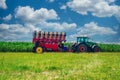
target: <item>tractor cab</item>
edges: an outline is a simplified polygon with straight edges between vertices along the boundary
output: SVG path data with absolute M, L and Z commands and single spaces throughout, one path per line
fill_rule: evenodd
M 89 38 L 87 37 L 77 37 L 77 43 L 88 42 L 89 42 Z

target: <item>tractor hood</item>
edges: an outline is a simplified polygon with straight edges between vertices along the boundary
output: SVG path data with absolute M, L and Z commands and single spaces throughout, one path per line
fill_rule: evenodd
M 93 45 L 97 45 L 97 43 L 93 42 L 87 42 L 87 46 L 88 44 L 91 48 Z

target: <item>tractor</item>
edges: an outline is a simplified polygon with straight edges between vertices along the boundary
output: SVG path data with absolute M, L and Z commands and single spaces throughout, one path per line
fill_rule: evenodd
M 89 37 L 83 36 L 79 37 L 77 37 L 77 42 L 72 45 L 72 51 L 75 52 L 100 52 L 101 50 L 99 46 L 98 47 L 97 43 L 90 41 Z

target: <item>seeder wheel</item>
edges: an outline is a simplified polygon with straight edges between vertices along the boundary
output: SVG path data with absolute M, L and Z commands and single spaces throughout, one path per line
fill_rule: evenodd
M 41 53 L 39 54 L 43 53 L 43 48 L 41 47 L 37 47 L 36 49 L 36 53 Z

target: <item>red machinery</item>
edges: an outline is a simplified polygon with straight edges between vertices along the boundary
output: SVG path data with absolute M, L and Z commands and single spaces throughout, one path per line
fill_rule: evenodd
M 67 41 L 65 40 L 66 34 L 65 32 L 44 32 L 38 31 L 40 32 L 35 31 L 33 35 L 33 40 L 32 41 L 35 45 L 33 48 L 33 52 L 41 53 L 45 51 L 63 51 L 67 50 L 67 47 L 63 47 L 65 46 L 61 43 Z

